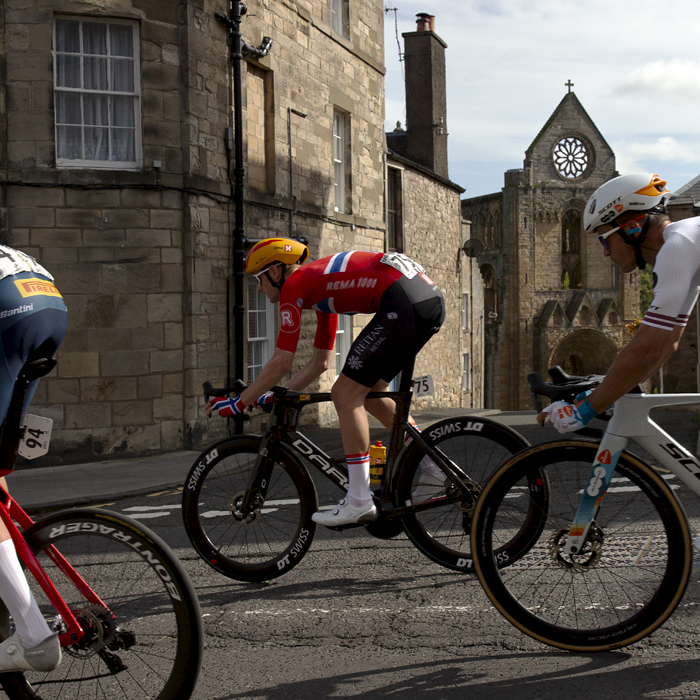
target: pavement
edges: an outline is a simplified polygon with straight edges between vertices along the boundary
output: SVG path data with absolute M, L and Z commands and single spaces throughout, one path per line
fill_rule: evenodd
M 166 454 L 41 468 L 21 469 L 8 476 L 8 485 L 11 494 L 24 509 L 31 513 L 63 507 L 94 505 L 128 496 L 151 493 L 155 490 L 173 488 L 182 485 L 190 468 L 199 455 L 200 451 L 180 451 Z M 459 415 L 488 416 L 521 432 L 532 444 L 558 438 L 553 430 L 541 430 L 536 424 L 534 412 L 502 412 L 496 409 L 449 408 L 413 413 L 418 424 L 424 427 L 443 418 Z M 695 454 L 698 438 L 698 424 L 693 411 L 660 411 L 653 414 L 656 421 Z M 302 428 L 302 432 L 322 449 L 333 456 L 343 454 L 339 427 Z M 388 439 L 390 433 L 371 418 L 370 422 L 372 441 Z

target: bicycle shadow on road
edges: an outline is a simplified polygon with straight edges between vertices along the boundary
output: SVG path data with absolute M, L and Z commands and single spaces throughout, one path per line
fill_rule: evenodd
M 290 582 L 288 578 L 259 583 L 248 583 L 222 578 L 221 585 L 198 585 L 197 592 L 202 607 L 228 605 L 254 599 L 257 604 L 264 602 L 314 602 L 341 600 L 346 603 L 348 599 L 370 596 L 375 598 L 384 594 L 396 594 L 409 595 L 414 591 L 428 594 L 439 591 L 442 596 L 446 596 L 450 588 L 466 586 L 469 595 L 483 596 L 477 577 L 437 568 L 437 571 L 427 571 L 423 574 L 408 573 L 400 576 L 337 577 L 313 581 L 313 572 L 304 572 L 304 580 Z M 491 608 L 484 595 L 483 601 Z
M 373 670 L 367 668 L 322 678 L 287 682 L 268 688 L 260 688 L 211 697 L 211 700 L 304 700 L 343 697 L 376 699 L 401 697 L 405 700 L 434 700 L 502 698 L 506 696 L 511 700 L 529 700 L 537 698 L 565 698 L 569 700 L 588 700 L 592 697 L 620 700 L 635 700 L 654 697 L 661 692 L 667 697 L 687 697 L 687 693 L 666 695 L 670 691 L 687 683 L 696 683 L 700 675 L 700 659 L 636 664 L 634 655 L 617 651 L 592 655 L 549 652 L 498 653 L 406 665 L 391 665 L 392 655 L 379 650 L 376 655 L 389 663 Z M 333 667 L 352 665 L 352 659 L 343 656 L 352 650 L 338 648 Z M 286 657 L 288 650 L 278 649 L 276 653 Z M 552 665 L 567 667 L 552 670 Z

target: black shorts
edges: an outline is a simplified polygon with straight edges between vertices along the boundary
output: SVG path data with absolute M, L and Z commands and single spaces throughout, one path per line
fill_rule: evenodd
M 0 341 L 5 362 L 0 362 L 0 423 L 4 420 L 14 389 L 15 382 L 24 364 L 29 361 L 53 356 L 64 337 L 67 326 L 67 313 L 63 299 L 50 281 L 41 275 L 34 273 L 21 273 L 0 279 Z M 31 400 L 39 380 L 35 380 L 29 386 L 25 403 L 25 410 Z M 20 289 L 17 283 L 28 282 L 27 288 Z
M 380 380 L 390 382 L 420 350 L 441 327 L 445 316 L 445 306 L 442 294 L 436 285 L 429 284 L 417 274 L 411 279 L 402 277 L 387 288 L 382 296 L 379 309 L 371 321 L 361 332 L 352 344 L 342 371 L 347 377 L 367 387 L 372 387 Z

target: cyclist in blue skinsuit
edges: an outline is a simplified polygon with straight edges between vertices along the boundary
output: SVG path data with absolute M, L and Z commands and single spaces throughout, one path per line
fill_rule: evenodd
M 0 363 L 0 422 L 4 421 L 19 372 L 27 361 L 53 356 L 62 341 L 66 331 L 67 313 L 63 299 L 53 282 L 53 276 L 31 257 L 17 250 L 0 245 L 0 342 L 2 346 L 2 359 Z M 48 626 L 30 590 L 6 526 L 0 520 L 0 597 L 13 619 L 17 631 L 0 645 L 0 672 L 24 670 L 49 671 L 57 667 L 61 660 L 61 650 L 58 637 Z M 25 405 L 29 404 L 38 384 L 38 379 L 30 385 Z

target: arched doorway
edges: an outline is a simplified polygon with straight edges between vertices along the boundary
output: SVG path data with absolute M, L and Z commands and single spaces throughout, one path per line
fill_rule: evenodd
M 618 349 L 613 341 L 598 331 L 585 329 L 573 332 L 561 341 L 550 355 L 550 360 L 547 366 L 559 365 L 568 373 L 574 375 L 604 374 L 608 369 L 617 355 Z

